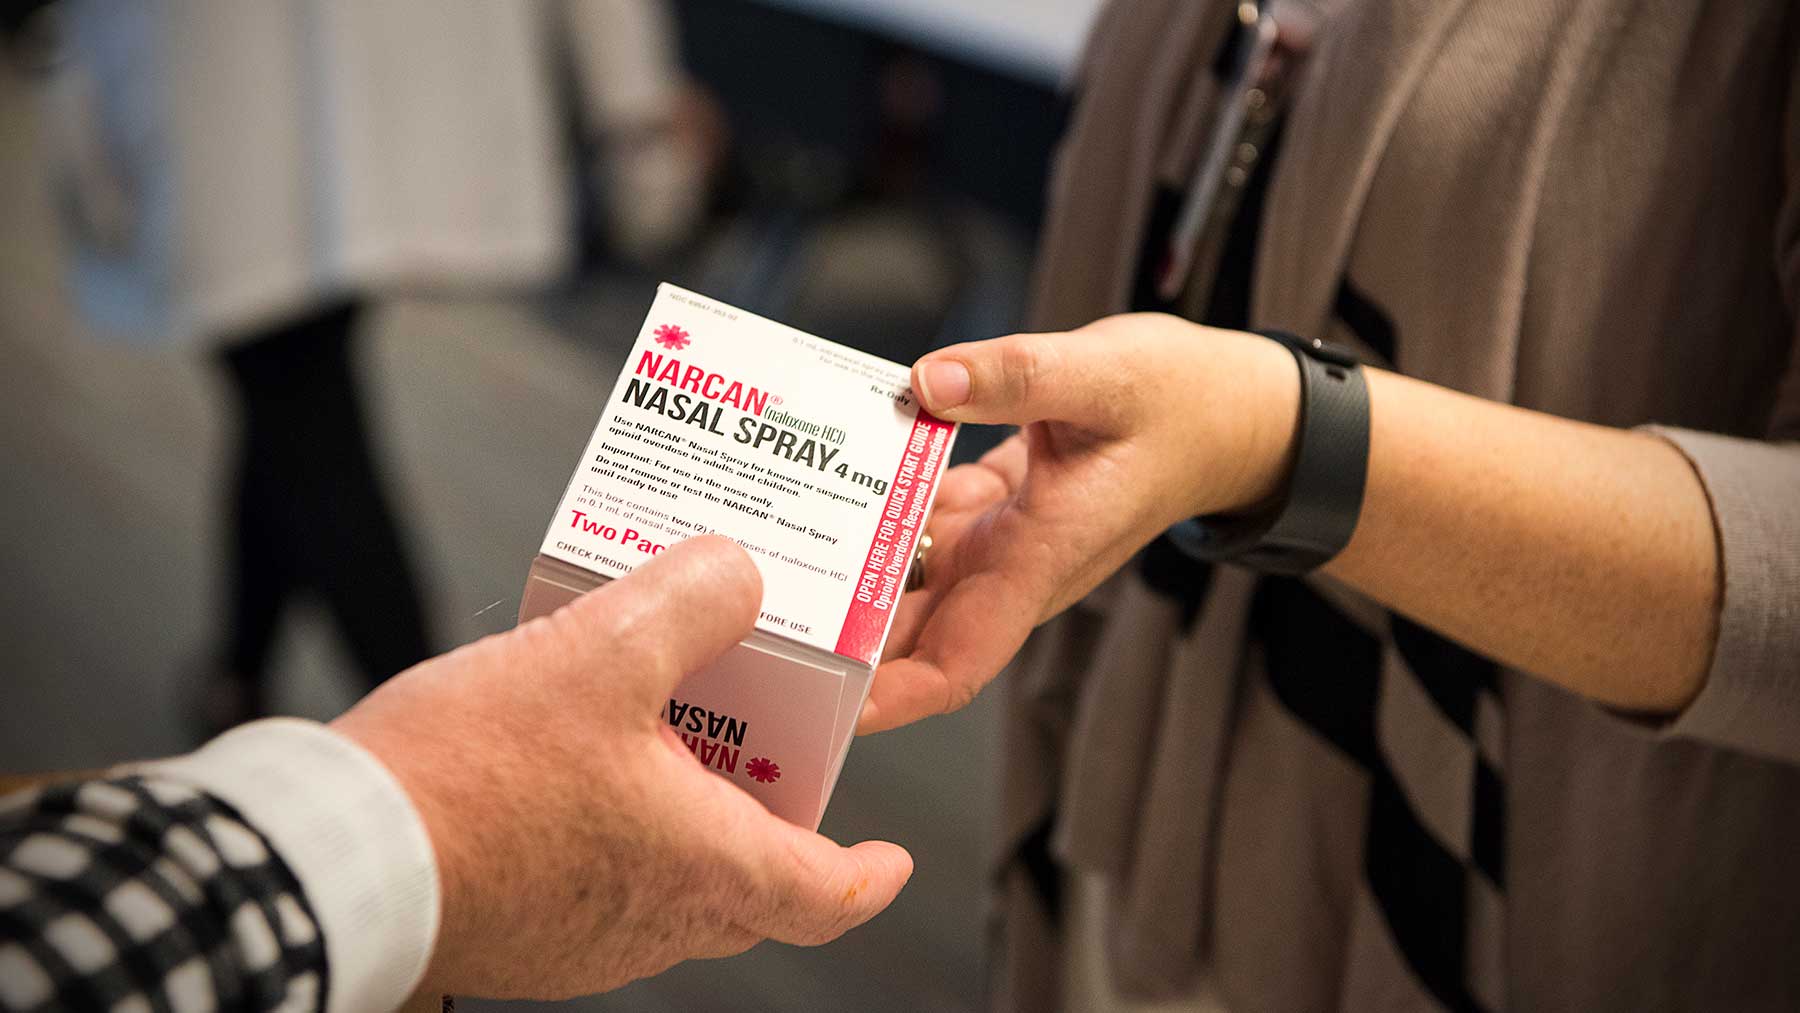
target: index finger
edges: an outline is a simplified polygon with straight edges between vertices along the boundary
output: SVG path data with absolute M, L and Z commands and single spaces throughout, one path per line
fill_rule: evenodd
M 1021 593 L 1002 575 L 989 572 L 963 579 L 944 591 L 935 602 L 910 655 L 883 663 L 877 670 L 856 731 L 861 735 L 886 730 L 963 707 L 1016 655 L 1040 617 L 1043 597 Z

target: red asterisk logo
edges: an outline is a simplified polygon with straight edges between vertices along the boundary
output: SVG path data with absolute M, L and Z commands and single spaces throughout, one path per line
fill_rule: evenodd
M 654 332 L 656 342 L 666 348 L 673 350 L 681 350 L 690 344 L 689 332 L 675 325 L 664 324 L 657 327 Z
M 778 765 L 773 761 L 763 757 L 757 757 L 749 760 L 746 768 L 748 775 L 753 779 L 763 783 L 771 783 L 781 778 L 781 771 Z

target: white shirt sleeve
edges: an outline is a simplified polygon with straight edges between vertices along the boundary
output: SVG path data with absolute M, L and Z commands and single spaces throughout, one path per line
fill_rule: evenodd
M 435 856 L 424 824 L 397 780 L 373 755 L 319 723 L 290 718 L 257 721 L 224 734 L 190 755 L 136 766 L 135 771 L 192 785 L 230 804 L 274 846 L 303 889 L 323 935 L 329 976 L 327 1011 L 391 1010 L 400 1006 L 421 981 L 432 952 L 441 911 Z

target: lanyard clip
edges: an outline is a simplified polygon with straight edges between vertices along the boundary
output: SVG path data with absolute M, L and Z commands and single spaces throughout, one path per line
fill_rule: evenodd
M 1212 216 L 1220 186 L 1243 131 L 1246 114 L 1256 98 L 1266 98 L 1258 87 L 1274 48 L 1278 33 L 1275 17 L 1260 0 L 1246 0 L 1237 7 L 1238 26 L 1230 44 L 1232 49 L 1216 106 L 1214 130 L 1192 176 L 1162 260 L 1157 286 L 1159 297 L 1171 303 L 1179 297 L 1192 272 L 1200 239 Z

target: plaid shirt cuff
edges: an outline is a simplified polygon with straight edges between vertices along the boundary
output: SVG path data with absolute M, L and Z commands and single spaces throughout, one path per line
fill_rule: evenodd
M 298 883 L 268 841 L 227 804 L 183 783 L 128 775 L 114 779 L 70 782 L 0 797 L 0 1010 L 33 1012 L 82 1009 L 128 1011 L 222 1009 L 303 1011 L 318 1009 L 329 989 L 328 968 L 313 911 Z
M 303 889 L 319 924 L 331 977 L 327 1009 L 334 1011 L 397 1008 L 419 984 L 430 958 L 438 926 L 439 898 L 434 852 L 421 819 L 393 775 L 368 752 L 320 724 L 294 719 L 269 719 L 228 732 L 193 754 L 140 767 L 142 774 L 191 784 L 231 805 L 273 845 Z

